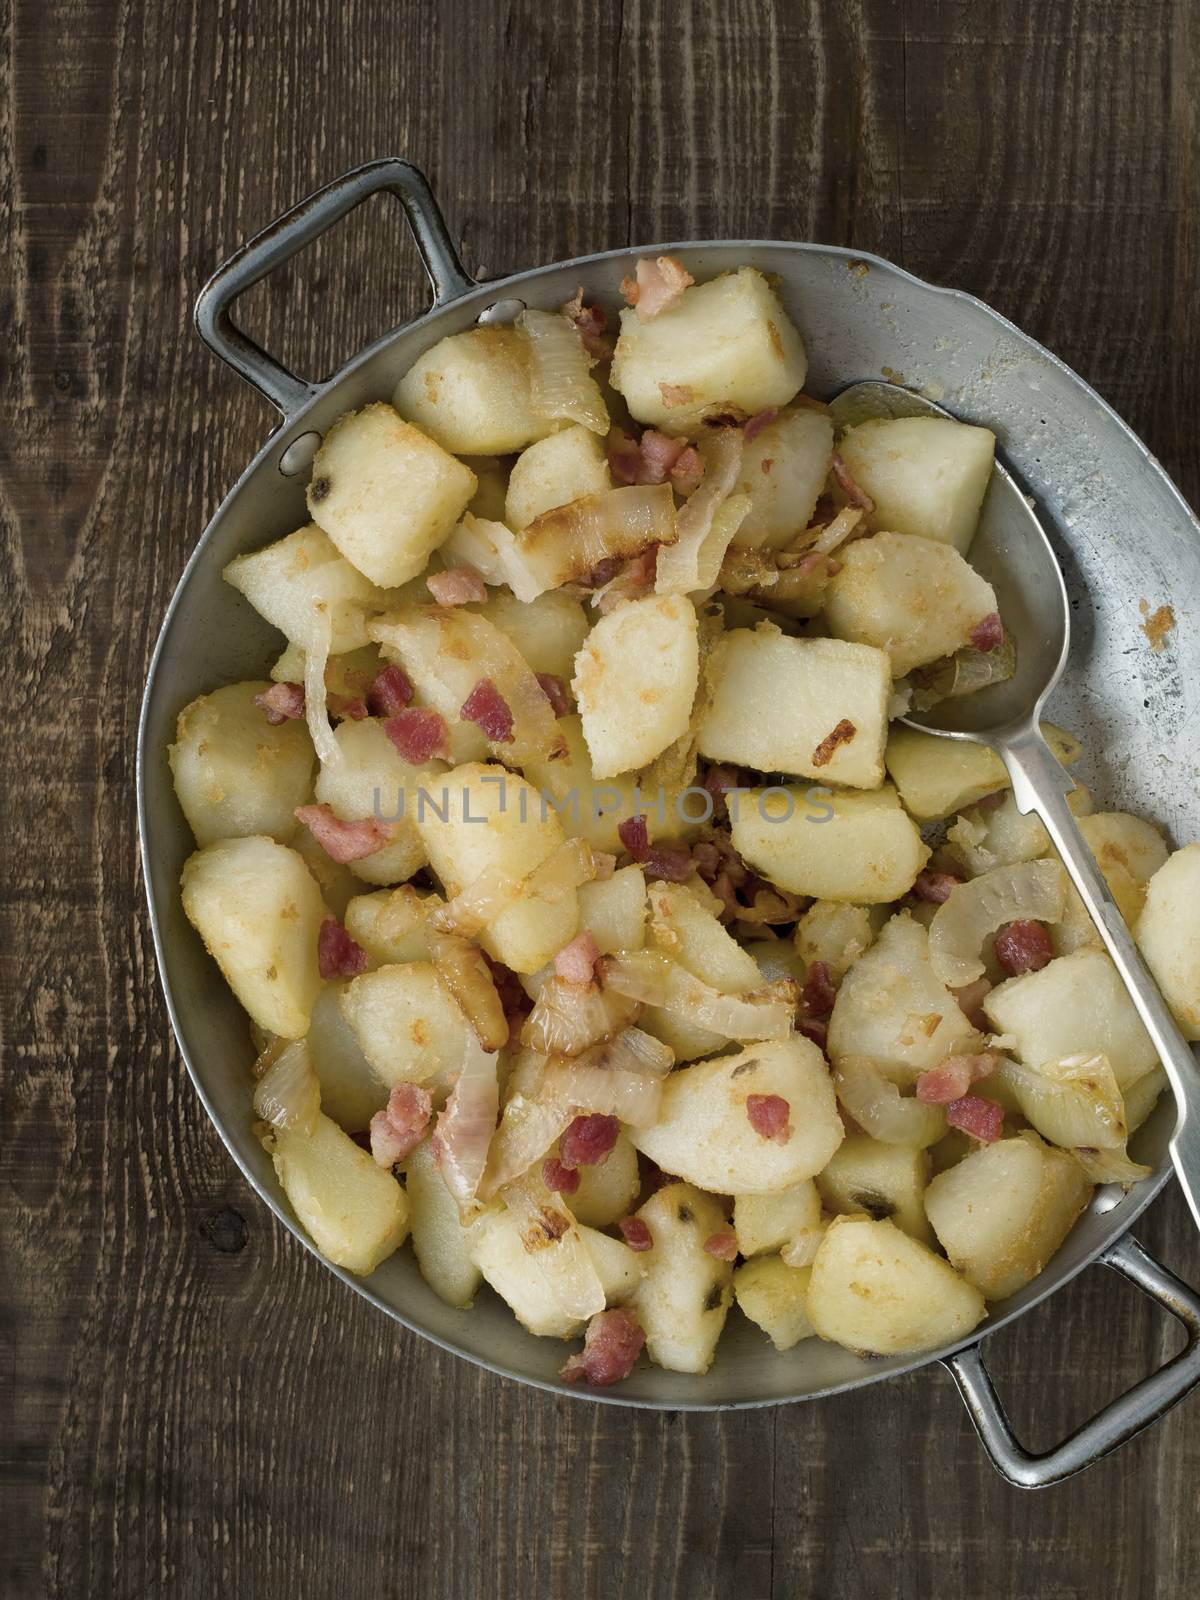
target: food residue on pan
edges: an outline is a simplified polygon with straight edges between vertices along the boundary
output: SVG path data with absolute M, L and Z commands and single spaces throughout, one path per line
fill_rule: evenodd
M 1145 619 L 1141 625 L 1142 630 L 1149 641 L 1152 650 L 1159 652 L 1164 648 L 1166 637 L 1175 627 L 1177 621 L 1172 605 L 1162 604 L 1151 613 L 1148 601 L 1141 599 L 1139 606 L 1140 613 Z

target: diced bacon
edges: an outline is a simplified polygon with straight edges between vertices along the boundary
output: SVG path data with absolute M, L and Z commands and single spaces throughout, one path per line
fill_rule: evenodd
M 577 1169 L 566 1167 L 558 1158 L 548 1157 L 542 1163 L 542 1179 L 547 1189 L 554 1193 L 573 1194 L 579 1189 L 580 1177 Z
M 1004 1114 L 1003 1107 L 996 1102 L 972 1095 L 967 1095 L 946 1105 L 946 1116 L 949 1126 L 959 1129 L 982 1143 L 989 1144 L 998 1140 L 1001 1136 Z
M 837 993 L 829 964 L 823 961 L 814 961 L 809 965 L 801 993 L 801 1000 L 806 1019 L 826 1019 L 832 1013 Z
M 559 951 L 555 957 L 554 963 L 556 975 L 568 982 L 586 986 L 593 981 L 595 964 L 599 954 L 595 938 L 589 930 L 584 930 Z
M 660 314 L 676 305 L 684 292 L 695 280 L 675 257 L 665 255 L 652 260 L 647 258 L 639 259 L 636 265 L 636 278 L 624 277 L 621 282 L 620 290 L 627 303 L 636 308 L 638 319 L 644 321 Z
M 997 1052 L 985 1051 L 974 1054 L 961 1053 L 948 1056 L 937 1066 L 921 1074 L 916 1085 L 916 1098 L 923 1103 L 933 1105 L 948 1105 L 965 1096 L 973 1083 L 990 1075 L 1001 1059 Z
M 561 1370 L 560 1377 L 569 1382 L 583 1380 L 595 1387 L 607 1386 L 626 1378 L 632 1370 L 645 1343 L 645 1335 L 631 1307 L 620 1306 L 595 1313 L 588 1323 L 582 1352 L 572 1355 Z
M 591 590 L 598 589 L 612 581 L 625 563 L 620 557 L 606 557 L 592 569 L 577 580 L 580 587 Z
M 663 405 L 670 410 L 689 405 L 694 401 L 694 392 L 691 386 L 671 384 L 660 382 L 658 386 Z
M 778 415 L 778 408 L 768 408 L 749 418 L 744 427 L 744 443 L 749 444 L 762 431 L 774 421 Z
M 481 949 L 480 954 L 490 973 L 512 1036 L 519 1034 L 521 1025 L 531 1010 L 533 1002 L 527 994 L 516 974 L 504 964 L 494 959 Z
M 665 483 L 685 447 L 686 441 L 665 435 L 649 427 L 642 433 L 639 449 L 642 467 L 638 481 L 643 484 L 654 485 Z
M 913 892 L 917 898 L 926 902 L 939 904 L 944 903 L 963 880 L 953 874 L 946 872 L 923 870 L 918 875 L 913 887 Z
M 615 482 L 624 485 L 634 485 L 638 483 L 643 467 L 641 451 L 638 442 L 620 428 L 613 428 L 608 436 L 607 453 L 610 471 Z
M 675 491 L 682 497 L 687 498 L 698 488 L 704 476 L 704 461 L 695 447 L 688 445 L 680 453 L 670 471 L 670 480 Z
M 861 509 L 868 514 L 875 510 L 874 502 L 856 482 L 839 453 L 834 450 L 831 460 L 831 470 L 834 478 L 850 504 Z
M 356 976 L 366 971 L 368 963 L 367 953 L 349 934 L 336 918 L 329 916 L 322 921 L 318 937 L 318 960 L 320 976 L 324 979 L 331 979 Z
M 552 674 L 538 672 L 535 677 L 550 703 L 556 717 L 560 717 L 569 714 L 572 703 L 568 690 L 562 678 Z
M 406 707 L 384 721 L 384 730 L 403 759 L 414 765 L 424 763 L 435 757 L 450 758 L 447 724 L 439 713 L 427 707 Z
M 817 1045 L 823 1051 L 827 1045 L 828 1027 L 826 1020 L 799 1015 L 796 1021 L 796 1029 L 801 1035 Z
M 431 574 L 426 578 L 426 586 L 437 604 L 444 607 L 454 607 L 487 600 L 487 589 L 481 576 L 466 567 L 458 567 Z
M 999 613 L 994 612 L 985 616 L 970 629 L 968 636 L 972 645 L 981 652 L 989 653 L 998 648 L 1004 641 L 1004 627 Z
M 618 825 L 617 832 L 621 842 L 635 862 L 643 862 L 649 853 L 648 828 L 645 816 L 639 815 L 625 820 Z
M 349 697 L 331 692 L 327 694 L 327 711 L 332 718 L 342 720 L 364 720 L 368 714 L 368 709 L 364 700 L 358 697 Z
M 593 603 L 603 615 L 625 601 L 642 598 L 654 588 L 658 553 L 658 545 L 653 545 L 625 561 L 604 587 L 603 593 L 596 596 Z
M 585 304 L 583 299 L 584 291 L 581 285 L 574 298 L 561 306 L 560 310 L 575 326 L 579 332 L 586 351 L 595 358 L 599 359 L 611 354 L 609 342 L 603 337 L 607 324 L 607 318 L 601 307 Z
M 423 1137 L 432 1114 L 432 1101 L 429 1091 L 412 1082 L 401 1082 L 393 1087 L 385 1108 L 374 1114 L 370 1122 L 370 1147 L 373 1157 L 380 1166 L 390 1168 L 410 1154 Z
M 843 718 L 822 739 L 814 749 L 811 758 L 812 765 L 818 767 L 829 764 L 839 747 L 853 741 L 857 733 L 856 725 L 848 719 Z M 822 555 L 818 555 L 818 559 L 822 564 L 826 558 Z M 799 570 L 803 571 L 804 562 Z
M 512 743 L 514 736 L 513 732 L 514 722 L 512 709 L 490 678 L 483 678 L 478 681 L 460 710 L 460 715 L 463 720 L 476 723 L 493 743 Z
M 373 715 L 386 718 L 396 715 L 411 703 L 414 691 L 410 680 L 398 665 L 390 664 L 381 670 L 373 680 L 367 694 L 368 707 Z
M 614 1116 L 592 1113 L 578 1116 L 569 1124 L 560 1139 L 560 1160 L 569 1171 L 582 1166 L 600 1165 L 606 1160 L 614 1147 L 620 1128 L 619 1120 Z
M 982 1003 L 993 986 L 987 977 L 982 977 L 966 985 L 952 990 L 957 1003 L 972 1025 L 981 1030 L 986 1028 L 987 1020 L 982 1011 Z
M 311 804 L 295 808 L 294 815 L 310 831 L 317 842 L 331 859 L 343 864 L 368 857 L 392 841 L 396 831 L 395 825 L 372 818 L 342 821 L 327 804 Z
M 730 1261 L 734 1260 L 738 1253 L 737 1239 L 732 1229 L 724 1229 L 710 1235 L 703 1243 L 703 1250 L 711 1256 L 719 1260 Z
M 686 883 L 693 874 L 693 866 L 690 853 L 686 850 L 668 847 L 654 847 L 648 851 L 643 864 L 647 879 L 676 883 Z
M 746 1112 L 751 1125 L 760 1136 L 782 1145 L 789 1141 L 793 1131 L 789 1122 L 790 1106 L 786 1098 L 773 1094 L 749 1094 L 746 1103 Z
M 743 786 L 743 776 L 739 769 L 731 766 L 714 765 L 709 767 L 704 779 L 703 787 L 713 799 L 714 815 L 724 816 L 728 810 L 725 795 L 729 792 Z
M 1003 926 L 995 936 L 994 949 L 996 960 L 1007 974 L 1015 976 L 1040 970 L 1053 959 L 1053 947 L 1048 933 L 1042 922 L 1019 918 Z
M 644 1220 L 635 1216 L 627 1216 L 619 1220 L 617 1225 L 628 1248 L 637 1253 L 648 1251 L 654 1246 L 651 1232 Z
M 268 724 L 279 725 L 286 721 L 303 718 L 305 713 L 305 691 L 301 684 L 289 682 L 274 683 L 268 690 L 256 694 L 253 698 L 254 705 L 264 711 Z

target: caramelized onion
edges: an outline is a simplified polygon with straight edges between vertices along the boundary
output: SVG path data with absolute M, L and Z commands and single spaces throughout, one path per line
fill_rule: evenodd
M 310 641 L 304 653 L 305 718 L 315 751 L 322 766 L 336 767 L 342 760 L 342 752 L 334 736 L 329 719 L 326 701 L 325 675 L 331 647 L 331 624 L 328 609 L 319 609 L 314 612 Z
M 439 1116 L 434 1136 L 440 1171 L 448 1189 L 464 1215 L 472 1209 L 487 1161 L 489 1146 L 495 1133 L 499 1102 L 497 1055 L 485 1051 L 473 1032 L 468 1036 L 462 1066 L 447 1104 Z
M 320 1088 L 306 1039 L 285 1043 L 281 1050 L 277 1044 L 269 1053 L 272 1058 L 259 1078 L 253 1097 L 253 1109 L 256 1116 L 273 1126 L 309 1133 L 314 1132 L 320 1107 Z
M 509 1042 L 509 1026 L 491 971 L 478 948 L 462 935 L 447 932 L 427 924 L 426 937 L 433 963 L 443 981 L 474 1031 L 483 1050 L 494 1053 Z
M 591 375 L 588 357 L 578 328 L 559 313 L 528 309 L 517 315 L 516 326 L 526 336 L 529 345 L 532 408 L 538 415 L 549 418 L 565 418 L 601 435 L 609 433 L 609 418 L 599 386 Z
M 678 536 L 672 491 L 669 484 L 646 486 L 625 486 L 582 497 L 541 514 L 516 536 L 516 550 L 543 590 L 583 579 L 610 560 L 623 561 L 648 548 L 673 544 Z
M 1048 1142 L 1070 1149 L 1081 1147 L 1103 1150 L 1123 1150 L 1128 1136 L 1123 1098 L 1108 1060 L 1104 1055 L 1078 1055 L 1042 1064 L 1035 1070 L 1014 1061 L 1006 1061 L 997 1071 L 998 1080 L 1010 1087 L 1026 1119 Z
M 834 1075 L 835 1088 L 839 1102 L 865 1133 L 885 1144 L 924 1149 L 937 1142 L 946 1133 L 946 1118 L 941 1106 L 924 1104 L 916 1098 L 904 1096 L 873 1061 L 864 1056 L 847 1056 L 838 1060 Z
M 705 466 L 704 479 L 677 515 L 678 540 L 659 552 L 655 580 L 655 592 L 686 594 L 715 586 L 726 551 L 750 507 L 749 495 L 733 495 L 743 455 L 743 435 L 741 429 L 720 428 L 700 447 Z
M 529 570 L 517 550 L 515 536 L 505 523 L 480 518 L 468 512 L 452 530 L 439 550 L 444 560 L 466 566 L 479 574 L 486 584 L 494 586 L 507 585 L 518 600 L 530 602 L 546 590 Z
M 932 918 L 929 928 L 930 960 L 939 979 L 950 988 L 961 988 L 983 975 L 986 969 L 980 953 L 985 938 L 1007 923 L 1018 919 L 1054 923 L 1062 917 L 1065 894 L 1063 871 L 1057 860 L 1043 859 L 1000 867 L 954 888 Z
M 521 1044 L 543 1054 L 574 1056 L 625 1026 L 636 1009 L 636 1003 L 614 991 L 604 990 L 594 983 L 576 984 L 552 975 L 542 985 L 534 1006 L 521 1031 Z
M 1102 1149 L 1082 1147 L 1073 1148 L 1072 1153 L 1092 1181 L 1097 1184 L 1119 1183 L 1125 1190 L 1150 1175 L 1153 1169 L 1149 1166 L 1132 1161 L 1123 1146 L 1117 1149 Z
M 605 1293 L 595 1266 L 579 1228 L 559 1196 L 548 1191 L 544 1184 L 528 1176 L 509 1183 L 500 1196 L 518 1225 L 526 1253 L 535 1259 L 560 1310 L 565 1316 L 584 1321 L 605 1307 Z
M 481 1200 L 489 1200 L 505 1185 L 526 1172 L 541 1159 L 565 1130 L 575 1114 L 569 1103 L 517 1092 L 506 1102 L 499 1126 L 491 1142 L 485 1173 L 478 1190 Z
M 659 1116 L 663 1079 L 648 1074 L 617 1069 L 599 1063 L 591 1051 L 573 1059 L 560 1057 L 549 1061 L 544 1076 L 542 1093 L 549 1098 L 569 1105 L 575 1113 L 595 1113 L 617 1117 L 621 1122 L 644 1129 L 653 1125 Z
M 791 1034 L 797 999 L 797 986 L 793 980 L 782 980 L 742 994 L 721 994 L 676 963 L 654 952 L 640 952 L 604 957 L 599 966 L 606 986 L 644 1003 L 658 1006 L 675 1016 L 734 1040 L 755 1041 L 787 1039 Z

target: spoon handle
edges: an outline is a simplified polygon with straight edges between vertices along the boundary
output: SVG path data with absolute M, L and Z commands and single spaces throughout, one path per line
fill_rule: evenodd
M 1035 725 L 997 745 L 1011 778 L 1016 805 L 1022 813 L 1034 812 L 1040 817 L 1104 943 L 1160 1057 L 1176 1099 L 1178 1119 L 1170 1147 L 1179 1180 L 1198 1226 L 1200 1222 L 1200 1073 L 1196 1058 L 1180 1031 L 1149 970 L 1068 805 L 1067 796 L 1075 787 Z

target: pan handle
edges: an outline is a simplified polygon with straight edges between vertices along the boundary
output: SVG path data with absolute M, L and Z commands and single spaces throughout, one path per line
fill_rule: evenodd
M 1016 1439 L 982 1358 L 982 1341 L 942 1360 L 954 1378 L 984 1446 L 998 1472 L 1013 1486 L 1028 1489 L 1047 1487 L 1089 1467 L 1155 1422 L 1200 1382 L 1200 1296 L 1147 1253 L 1136 1241 L 1125 1235 L 1097 1259 L 1120 1274 L 1184 1324 L 1187 1344 L 1170 1362 L 1116 1399 L 1057 1447 L 1040 1455 L 1027 1452 Z
M 463 267 L 424 173 L 408 162 L 394 157 L 370 162 L 341 176 L 297 204 L 242 246 L 219 267 L 201 291 L 195 306 L 195 323 L 200 336 L 211 349 L 257 389 L 288 419 L 310 400 L 319 387 L 293 374 L 233 323 L 232 304 L 245 291 L 311 243 L 371 195 L 383 190 L 395 195 L 402 204 L 432 287 L 435 309 L 477 287 Z

